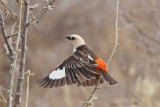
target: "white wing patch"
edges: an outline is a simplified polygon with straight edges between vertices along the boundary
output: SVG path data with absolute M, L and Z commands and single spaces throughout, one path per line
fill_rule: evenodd
M 75 47 L 73 50 L 73 53 L 77 51 L 77 49 Z
M 88 54 L 88 58 L 93 61 L 94 61 L 92 57 L 89 55 Z
M 58 69 L 53 71 L 49 76 L 49 78 L 53 80 L 56 79 L 60 79 L 66 76 L 65 71 L 65 67 L 63 67 L 63 69 L 58 68 Z

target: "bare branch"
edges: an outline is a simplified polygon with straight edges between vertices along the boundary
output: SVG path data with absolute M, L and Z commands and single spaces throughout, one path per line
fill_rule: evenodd
M 27 27 L 28 23 L 29 13 L 29 4 L 30 0 L 26 0 L 25 2 L 24 15 L 23 29 L 22 34 L 22 44 L 21 51 L 21 55 L 20 62 L 21 60 L 19 67 L 19 75 L 18 79 L 16 92 L 15 97 L 14 107 L 20 106 L 18 105 L 21 104 L 22 94 L 22 85 L 24 77 L 25 64 L 26 60 L 27 43 L 27 41 L 28 25 Z
M 15 29 L 16 23 L 12 25 L 12 27 L 11 31 L 10 36 L 13 36 L 14 35 L 14 31 Z
M 18 1 L 20 5 L 19 10 L 19 16 L 16 15 L 13 10 L 8 7 L 7 2 L 4 1 L 6 0 L 1 0 L 2 3 L 5 7 L 6 13 L 10 13 L 10 11 L 13 15 L 18 17 L 18 30 L 15 32 L 14 33 L 15 29 L 16 23 L 13 25 L 11 31 L 9 35 L 6 34 L 4 18 L 3 17 L 2 11 L 0 9 L 0 23 L 3 37 L 6 43 L 4 46 L 4 48 L 6 52 L 7 55 L 9 56 L 9 55 L 13 57 L 11 58 L 10 59 L 10 67 L 8 84 L 7 97 L 7 101 L 2 97 L 1 98 L 3 99 L 1 100 L 0 101 L 3 101 L 7 103 L 7 107 L 12 107 L 12 102 L 13 98 L 12 93 L 13 95 L 13 86 L 14 76 L 15 72 L 19 69 L 19 74 L 18 79 L 16 92 L 14 98 L 14 107 L 20 106 L 22 99 L 22 82 L 23 84 L 25 66 L 26 58 L 27 44 L 26 46 L 27 40 L 27 36 L 28 30 L 30 26 L 29 19 L 29 12 L 30 10 L 38 8 L 41 4 L 30 6 L 29 5 L 30 0 L 17 0 L 17 3 Z M 49 10 L 54 8 L 53 4 L 54 0 L 49 0 L 51 1 L 47 1 L 47 2 L 40 10 L 35 16 L 37 16 L 32 21 L 36 22 L 34 23 L 39 23 L 40 20 L 43 15 Z M 29 86 L 29 77 L 27 77 L 27 89 L 26 102 L 26 107 L 28 106 L 27 103 L 28 104 Z M 17 36 L 17 38 L 14 44 L 13 46 L 12 37 L 12 36 Z M 24 15 L 23 24 L 22 21 L 22 15 L 23 5 L 25 6 L 24 9 Z M 21 49 L 19 49 L 20 39 L 22 42 Z M 20 60 L 19 57 L 19 52 L 21 51 Z M 17 65 L 19 62 L 19 66 L 17 69 Z M 3 94 L 1 92 L 0 95 L 1 96 L 3 96 Z M 0 87 L 0 91 L 2 89 L 3 91 L 3 88 Z M 8 55 L 7 52 L 8 53 L 10 54 Z M 14 46 L 14 48 L 12 47 Z
M 116 10 L 116 14 L 115 27 L 115 31 L 116 29 L 115 33 L 116 31 L 115 36 L 115 44 L 110 56 L 108 60 L 107 66 L 108 66 L 113 56 L 116 51 L 116 50 L 118 43 L 118 13 L 119 7 L 118 9 L 119 5 L 119 0 L 117 0 Z M 87 107 L 91 105 L 93 100 L 98 98 L 96 96 L 95 98 L 95 93 L 97 89 L 100 89 L 98 87 L 100 83 L 101 77 L 100 75 L 100 79 L 99 77 L 97 84 L 94 89 L 89 98 L 83 103 L 82 107 Z
M 14 75 L 13 71 L 14 69 L 13 65 L 14 61 L 13 60 L 15 52 L 14 51 L 9 39 L 8 40 L 7 35 L 5 29 L 5 25 L 3 15 L 1 9 L 0 11 L 0 21 L 2 32 L 3 37 L 7 45 L 6 51 L 7 50 L 9 50 L 9 55 L 7 55 L 11 58 L 10 60 L 11 62 L 10 63 L 10 67 L 9 74 L 10 72 L 9 77 L 8 86 L 7 101 L 7 107 L 11 107 L 12 105 L 12 93 L 13 79 Z
M 91 105 L 93 101 L 94 100 L 98 98 L 95 96 L 95 94 L 96 90 L 100 88 L 98 88 L 99 86 L 99 84 L 102 77 L 102 75 L 101 75 L 98 80 L 97 84 L 94 89 L 90 96 L 85 102 L 86 103 L 83 103 L 82 107 L 87 107 Z
M 24 73 L 27 77 L 27 84 L 26 95 L 26 99 L 25 103 L 26 101 L 25 107 L 28 107 L 28 102 L 29 90 L 29 77 L 34 75 L 34 73 L 31 73 L 30 70 L 26 70 L 28 71 Z
M 3 99 L 0 99 L 0 101 L 5 102 L 3 103 L 7 103 L 7 102 L 4 96 L 3 95 L 2 90 L 5 90 L 3 91 L 8 92 L 8 90 L 1 86 L 0 87 L 0 97 Z
M 14 36 L 18 36 L 18 33 L 13 33 L 10 35 L 6 37 L 9 38 Z
M 42 5 L 42 3 L 40 3 L 30 6 L 29 7 L 30 10 L 34 10 L 38 8 L 38 7 Z
M 14 68 L 13 65 L 14 61 L 12 58 L 10 61 L 10 67 L 9 74 L 8 87 L 7 100 L 7 107 L 12 107 L 12 93 L 13 83 L 13 79 L 14 75 L 13 72 Z
M 18 70 L 19 68 L 19 73 L 16 92 L 14 99 L 14 107 L 16 107 L 20 105 L 21 104 L 22 96 L 22 82 L 23 84 L 25 66 L 26 58 L 27 44 L 26 46 L 27 36 L 28 30 L 30 26 L 28 19 L 29 19 L 29 10 L 35 9 L 41 5 L 39 5 L 29 6 L 29 1 L 31 0 L 22 0 L 18 1 L 20 5 L 19 12 L 19 16 L 18 16 L 8 7 L 7 2 L 5 4 L 5 0 L 1 0 L 2 3 L 5 7 L 7 12 L 10 11 L 13 15 L 18 17 L 18 28 L 17 32 L 14 32 L 16 24 L 13 25 L 9 37 L 6 33 L 5 28 L 5 24 L 2 12 L 0 9 L 0 23 L 3 37 L 6 43 L 4 46 L 5 52 L 6 50 L 6 54 L 9 53 L 9 55 L 12 55 L 12 57 L 10 60 L 10 66 L 9 77 L 7 95 L 7 101 L 5 100 L 3 100 L 4 102 L 6 101 L 7 105 L 7 107 L 12 107 L 12 100 L 13 98 L 12 93 L 13 88 L 14 74 L 17 70 L 17 63 L 19 63 L 20 64 Z M 40 10 L 33 21 L 34 21 L 37 23 L 38 23 L 42 16 L 46 13 L 48 9 L 50 9 L 54 8 L 53 4 L 54 0 L 50 0 L 49 2 L 48 0 L 44 7 Z M 29 77 L 26 78 L 28 78 L 27 81 L 28 86 L 26 100 L 26 107 L 27 107 L 28 102 L 29 86 Z M 18 55 L 20 51 L 19 47 L 20 39 L 22 40 L 21 50 L 20 61 L 18 61 Z M 17 38 L 14 46 L 16 47 L 14 48 L 13 49 L 12 42 L 12 36 L 17 36 Z M 24 4 L 25 6 L 24 11 L 24 15 L 23 24 L 22 23 L 22 8 Z M 0 97 L 4 95 L 0 93 Z M 23 25 L 23 29 L 21 28 L 22 26 Z M 4 99 L 3 97 L 1 98 Z M 1 90 L 1 86 L 0 88 Z
M 7 102 L 2 93 L 2 90 L 0 88 L 0 97 L 3 99 L 0 99 L 1 102 L 7 103 Z
M 5 24 L 3 15 L 1 9 L 0 12 L 0 23 L 3 37 L 6 43 L 11 56 L 13 57 L 14 53 L 13 47 L 12 46 L 7 37 L 6 31 L 5 28 Z
M 7 3 L 3 0 L 1 0 L 2 3 L 13 15 L 14 18 L 15 16 L 18 17 L 14 11 L 9 7 L 8 7 Z
M 8 92 L 8 90 L 1 86 L 0 85 L 0 89 L 4 90 L 4 91 Z
M 53 5 L 53 2 L 56 0 L 49 0 L 51 1 L 47 1 L 47 3 L 41 8 L 43 9 L 41 9 L 37 12 L 35 16 L 34 15 L 30 23 L 30 24 L 37 25 L 35 24 L 39 23 L 40 20 L 42 16 L 46 13 L 48 9 L 51 9 L 51 7 L 54 8 L 56 7 Z
M 107 65 L 108 66 L 113 56 L 116 51 L 117 45 L 119 44 L 118 41 L 118 12 L 119 0 L 117 0 L 116 13 L 115 27 L 115 44 L 111 54 L 108 60 Z
M 3 45 L 4 51 L 3 52 L 8 56 L 9 55 L 9 51 L 7 45 L 5 44 Z
M 14 74 L 17 70 L 17 61 L 19 49 L 18 48 L 19 43 L 21 35 L 21 30 L 22 16 L 22 12 L 23 0 L 21 0 L 20 3 L 19 19 L 19 23 L 18 28 L 19 26 L 18 31 L 18 35 L 15 46 L 15 57 L 13 61 L 11 61 L 11 67 L 13 67 L 13 69 L 14 70 L 10 71 L 9 83 L 8 84 L 8 90 L 10 90 L 7 97 L 7 107 L 12 107 L 12 94 L 13 86 Z

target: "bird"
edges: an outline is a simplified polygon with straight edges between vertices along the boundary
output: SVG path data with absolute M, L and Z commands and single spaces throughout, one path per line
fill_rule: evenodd
M 63 86 L 67 84 L 68 85 L 77 84 L 77 86 L 81 86 L 85 87 L 96 86 L 98 83 L 98 81 L 101 85 L 105 81 L 111 85 L 116 84 L 118 84 L 118 82 L 111 77 L 108 72 L 108 69 L 104 61 L 99 57 L 91 50 L 89 49 L 85 43 L 85 42 L 82 37 L 76 34 L 72 34 L 65 37 L 65 38 L 69 40 L 73 46 L 73 55 L 72 55 L 65 60 L 64 62 L 48 75 L 47 76 L 43 78 L 38 80 L 37 82 L 40 87 L 44 87 L 45 88 L 50 87 L 48 88 Z

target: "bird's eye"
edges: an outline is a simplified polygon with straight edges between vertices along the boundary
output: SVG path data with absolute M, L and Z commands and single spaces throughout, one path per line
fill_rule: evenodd
M 70 38 L 73 40 L 75 40 L 75 37 Z

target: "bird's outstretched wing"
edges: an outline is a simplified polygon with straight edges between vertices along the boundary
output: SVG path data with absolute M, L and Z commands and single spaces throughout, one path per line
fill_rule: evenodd
M 73 84 L 77 84 L 79 86 L 91 86 L 96 85 L 101 74 L 96 67 L 97 65 L 97 64 L 94 60 L 94 56 L 86 51 L 77 51 L 72 55 L 74 56 L 71 56 L 67 59 L 58 67 L 51 73 L 46 77 L 37 81 L 41 87 L 49 87 L 49 88 L 53 87 L 64 86 L 65 84 L 69 85 Z M 103 83 L 103 77 L 100 82 L 101 83 Z

